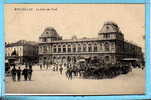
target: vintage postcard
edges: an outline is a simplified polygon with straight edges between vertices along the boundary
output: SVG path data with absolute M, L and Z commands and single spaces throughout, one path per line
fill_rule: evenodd
M 4 6 L 5 16 L 4 14 L 5 22 L 5 79 L 6 95 L 24 95 L 28 94 L 35 95 L 37 94 L 42 95 L 113 95 L 136 94 L 145 94 L 145 68 L 146 70 L 145 63 L 145 4 L 5 4 Z

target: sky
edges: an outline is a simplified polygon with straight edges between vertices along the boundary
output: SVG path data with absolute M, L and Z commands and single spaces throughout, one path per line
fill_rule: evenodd
M 38 41 L 38 37 L 41 35 L 45 28 L 50 27 L 48 26 L 54 27 L 59 34 L 59 35 L 63 36 L 63 39 L 68 39 L 75 35 L 79 38 L 86 37 L 90 38 L 97 37 L 98 33 L 101 29 L 104 23 L 108 21 L 112 21 L 116 23 L 117 23 L 120 28 L 120 29 L 124 35 L 124 38 L 129 41 L 135 43 L 140 46 L 144 49 L 145 43 L 143 37 L 145 33 L 145 8 L 144 4 L 6 4 L 5 7 L 5 41 L 8 42 L 14 42 L 20 40 Z M 49 11 L 45 9 L 50 9 Z M 41 10 L 39 9 L 43 9 L 45 10 Z

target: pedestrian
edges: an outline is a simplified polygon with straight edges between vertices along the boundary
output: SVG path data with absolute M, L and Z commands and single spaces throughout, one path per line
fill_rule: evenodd
M 28 74 L 28 79 L 31 80 L 32 74 L 32 68 L 30 66 L 28 70 L 27 68 Z
M 45 63 L 43 63 L 43 68 L 45 68 Z
M 15 65 L 14 65 L 11 71 L 12 79 L 14 81 L 16 81 L 16 70 Z
M 142 66 L 141 68 L 143 71 L 144 67 L 144 66 Z
M 71 68 L 67 68 L 66 75 L 69 81 L 70 78 L 72 81 L 72 68 L 70 67 Z
M 40 64 L 40 68 L 42 71 L 42 64 Z
M 73 80 L 72 79 L 72 75 L 73 69 L 71 66 L 69 69 L 69 79 Z
M 66 76 L 68 79 L 69 81 L 70 77 L 69 75 L 70 71 L 69 68 L 67 68 L 66 72 Z
M 32 64 L 29 64 L 29 69 L 32 69 Z
M 61 65 L 59 69 L 61 75 L 62 75 L 63 67 Z
M 56 69 L 54 70 L 58 71 L 58 64 L 56 64 Z
M 20 81 L 21 77 L 21 69 L 22 68 L 18 67 L 17 72 L 17 80 Z
M 47 65 L 47 70 L 49 68 L 49 64 L 47 62 L 46 67 Z
M 27 67 L 26 65 L 22 72 L 23 77 L 24 75 L 24 80 L 27 81 L 28 71 Z

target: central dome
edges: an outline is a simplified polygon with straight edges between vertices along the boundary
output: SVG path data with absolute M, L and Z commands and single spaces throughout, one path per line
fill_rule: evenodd
M 102 28 L 99 32 L 100 33 L 106 33 L 117 32 L 121 32 L 117 24 L 113 22 L 109 21 L 107 22 L 105 22 Z
M 55 29 L 52 27 L 48 27 L 46 28 L 45 28 L 43 33 L 42 33 L 40 37 L 58 37 L 59 36 Z

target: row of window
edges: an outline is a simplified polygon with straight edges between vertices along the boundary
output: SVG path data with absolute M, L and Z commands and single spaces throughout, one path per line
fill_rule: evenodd
M 58 48 L 58 51 L 59 54 L 61 52 L 61 48 L 63 53 L 68 52 L 72 52 L 70 51 L 75 52 L 83 52 L 81 51 L 86 52 L 87 50 L 87 46 L 85 45 L 84 44 L 82 48 L 81 45 L 78 45 L 77 49 L 75 44 L 74 46 L 73 44 L 72 48 L 70 44 L 69 46 L 68 44 L 67 49 L 65 45 L 63 45 L 62 49 L 61 46 L 57 46 L 59 47 L 57 48 L 56 46 L 54 46 L 53 51 L 55 54 L 57 51 Z M 94 45 L 93 49 L 92 46 L 93 45 L 88 45 L 88 52 L 92 52 L 92 48 L 93 50 L 93 52 L 97 52 L 98 50 L 97 45 Z M 82 49 L 83 49 L 83 50 L 82 51 Z
M 93 44 L 87 44 L 89 45 L 84 44 L 82 45 L 78 44 L 77 46 L 75 45 L 70 46 L 72 45 L 61 45 L 63 46 L 60 45 L 56 46 L 55 44 L 52 49 L 53 53 L 59 53 L 63 52 L 63 53 L 67 52 L 71 53 L 69 52 L 96 52 L 100 50 L 103 50 L 103 47 L 105 51 L 110 51 L 110 45 L 107 41 L 103 46 L 102 42 L 98 47 L 97 44 L 91 45 Z M 43 51 L 45 54 L 46 52 L 51 50 L 51 48 L 46 46 L 42 46 L 44 47 L 40 47 L 40 51 Z M 111 50 L 115 49 L 114 48 L 114 44 L 111 45 Z
M 16 52 L 19 53 L 18 56 L 21 56 L 22 49 L 20 48 L 7 48 L 6 51 L 6 56 L 11 56 L 12 54 L 12 52 Z
M 9 48 L 11 47 L 7 48 L 6 50 L 11 51 L 13 50 L 20 51 L 23 49 L 21 48 Z

